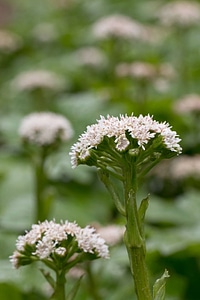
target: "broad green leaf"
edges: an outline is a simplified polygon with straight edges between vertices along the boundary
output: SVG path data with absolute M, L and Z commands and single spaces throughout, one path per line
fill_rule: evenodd
M 22 297 L 22 293 L 21 295 L 20 289 L 19 289 L 14 285 L 7 283 L 0 283 L 0 299 L 3 300 L 10 300 L 8 299 L 17 300 L 21 300 L 23 299 Z

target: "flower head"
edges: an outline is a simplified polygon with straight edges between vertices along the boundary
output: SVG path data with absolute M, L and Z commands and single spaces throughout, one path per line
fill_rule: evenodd
M 200 95 L 196 94 L 191 94 L 184 96 L 184 97 L 176 102 L 174 106 L 174 109 L 177 113 L 182 114 L 195 113 L 199 113 L 200 111 Z
M 200 20 L 200 7 L 199 3 L 191 1 L 176 1 L 174 2 L 168 3 L 162 7 L 160 11 L 159 12 L 158 17 L 164 25 L 177 25 L 183 27 L 185 27 L 190 26 L 194 24 L 198 24 Z
M 77 50 L 75 53 L 76 60 L 77 60 L 79 64 L 85 66 L 98 67 L 105 64 L 106 59 L 103 53 L 100 49 L 93 47 L 85 47 Z
M 200 176 L 200 155 L 199 154 L 192 156 L 186 155 L 182 155 L 173 159 L 168 163 L 164 161 L 154 170 L 153 174 L 157 175 L 161 178 L 165 179 L 178 180 L 184 180 L 190 178 L 197 179 L 199 182 Z
M 123 239 L 123 238 L 125 231 L 125 226 L 111 224 L 106 226 L 100 226 L 99 224 L 95 224 L 95 227 L 97 231 L 100 235 L 106 242 L 108 245 L 113 246 L 120 243 Z
M 10 53 L 15 51 L 19 49 L 21 47 L 22 43 L 21 38 L 13 33 L 6 30 L 0 30 L 0 52 L 6 53 Z
M 58 31 L 57 33 L 56 29 L 52 23 L 40 23 L 34 27 L 32 33 L 36 40 L 38 40 L 40 42 L 45 43 L 52 42 L 56 40 L 58 36 Z
M 175 72 L 173 68 L 170 64 L 166 63 L 156 66 L 154 64 L 140 61 L 137 61 L 133 63 L 122 63 L 116 66 L 116 74 L 121 77 L 127 76 L 135 78 L 139 80 L 153 80 L 156 78 L 164 78 L 169 79 L 174 78 L 175 74 Z
M 19 236 L 16 243 L 16 249 L 10 259 L 14 267 L 17 268 L 25 264 L 29 264 L 36 260 L 46 260 L 56 265 L 57 263 L 57 259 L 59 256 L 59 262 L 63 257 L 63 264 L 72 263 L 73 259 L 77 259 L 79 254 L 81 262 L 83 258 L 81 254 L 88 254 L 92 255 L 92 258 L 96 258 L 100 257 L 105 258 L 109 257 L 108 247 L 103 239 L 96 233 L 94 228 L 89 227 L 81 228 L 74 221 L 74 223 L 66 221 L 59 223 L 55 223 L 55 221 L 45 221 L 38 224 L 33 224 L 31 230 L 26 232 L 24 236 Z M 89 258 L 89 256 L 85 256 L 85 260 Z
M 93 35 L 99 39 L 104 39 L 112 37 L 128 39 L 134 39 L 132 38 L 141 39 L 146 39 L 146 29 L 139 23 L 126 16 L 118 14 L 114 14 L 116 15 L 110 15 L 106 17 L 104 17 L 97 21 L 93 26 Z
M 19 91 L 31 91 L 37 89 L 44 89 L 56 91 L 62 90 L 64 87 L 64 83 L 63 78 L 60 77 L 56 74 L 52 72 L 45 70 L 39 69 L 41 70 L 37 70 L 25 71 L 17 75 L 16 77 L 13 81 L 13 86 Z
M 160 123 L 156 121 L 149 115 L 145 116 L 140 115 L 139 117 L 123 115 L 119 117 L 108 116 L 106 118 L 102 116 L 97 122 L 97 123 L 87 127 L 86 131 L 79 137 L 78 142 L 73 145 L 70 153 L 72 166 L 74 169 L 77 165 L 82 164 L 94 165 L 101 168 L 102 166 L 117 167 L 122 168 L 124 164 L 128 162 L 138 164 L 136 165 L 141 166 L 141 162 L 146 162 L 155 159 L 159 157 L 166 158 L 180 153 L 182 149 L 179 144 L 180 140 L 175 131 L 172 131 L 170 126 L 166 122 Z
M 156 75 L 156 69 L 154 65 L 149 63 L 141 62 L 135 62 L 130 64 L 126 63 L 122 63 L 117 66 L 116 71 L 117 75 L 121 77 L 126 76 L 132 77 L 137 79 L 141 79 L 150 80 L 154 79 Z
M 66 141 L 70 139 L 73 135 L 73 131 L 70 122 L 63 116 L 54 113 L 48 112 L 43 112 L 39 113 L 33 113 L 25 117 L 22 121 L 19 130 L 19 134 L 22 139 L 27 142 L 31 144 L 35 144 L 41 146 L 50 145 L 54 144 L 58 140 Z

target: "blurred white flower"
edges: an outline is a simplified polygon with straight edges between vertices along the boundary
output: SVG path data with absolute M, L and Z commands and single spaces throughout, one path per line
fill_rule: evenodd
M 57 91 L 62 90 L 65 86 L 65 84 L 63 78 L 62 78 L 56 74 L 50 71 L 44 70 L 40 69 L 42 70 L 36 70 L 26 71 L 19 74 L 15 77 L 12 83 L 13 86 L 16 90 L 21 91 L 31 91 L 38 88 L 45 89 L 53 90 Z
M 197 154 L 193 156 L 185 155 L 181 155 L 180 157 L 176 157 L 167 162 L 165 161 L 161 162 L 158 166 L 156 166 L 152 173 L 157 175 L 161 178 L 175 180 L 173 179 L 179 180 L 183 180 L 189 178 L 193 178 L 199 180 L 200 180 L 200 155 L 198 154 Z
M 95 226 L 97 233 L 99 233 L 101 237 L 105 240 L 108 245 L 113 246 L 119 243 L 123 240 L 123 238 L 125 231 L 125 226 L 115 225 L 100 226 L 99 224 L 95 224 Z
M 174 79 L 176 76 L 177 75 L 175 70 L 173 66 L 171 64 L 167 63 L 163 63 L 158 66 L 158 70 L 159 76 L 163 77 L 167 79 Z
M 157 92 L 162 93 L 164 93 L 170 90 L 170 85 L 169 81 L 161 77 L 156 79 L 155 79 L 153 83 L 153 86 Z
M 182 27 L 194 25 L 195 24 L 199 24 L 200 18 L 200 5 L 198 2 L 190 1 L 174 1 L 169 3 L 168 3 L 161 8 L 157 14 L 158 17 L 163 24 L 168 26 L 173 25 L 177 25 Z
M 196 154 L 198 155 L 192 156 L 183 155 L 175 159 L 170 162 L 171 166 L 171 171 L 170 171 L 172 178 L 181 179 L 191 177 L 195 178 L 200 179 L 200 155 Z
M 129 63 L 122 63 L 116 66 L 116 74 L 120 77 L 129 76 L 137 79 L 141 79 L 152 80 L 155 78 L 162 77 L 160 78 L 170 79 L 174 78 L 176 73 L 174 69 L 170 64 L 166 63 L 161 64 L 157 66 L 151 63 L 144 62 L 140 61 L 135 61 L 137 62 Z
M 180 114 L 184 114 L 191 113 L 200 112 L 200 95 L 196 94 L 189 94 L 180 99 L 174 103 L 174 109 L 176 113 Z
M 140 40 L 146 39 L 146 30 L 143 25 L 127 16 L 118 14 L 113 14 L 115 15 L 110 15 L 106 17 L 104 17 L 100 19 L 93 24 L 93 33 L 96 38 L 100 39 L 104 39 L 108 38 L 113 37 L 128 39 L 142 39 Z
M 41 23 L 34 27 L 32 31 L 32 35 L 33 35 L 35 39 L 41 42 L 46 43 L 51 42 L 56 40 L 58 36 L 58 32 L 56 30 L 55 26 L 51 23 Z
M 64 116 L 60 115 L 50 112 L 40 112 L 38 113 L 33 113 L 24 117 L 21 123 L 19 130 L 19 134 L 22 139 L 31 144 L 35 144 L 41 146 L 49 145 L 54 144 L 57 140 L 66 141 L 70 139 L 73 135 L 73 130 L 70 123 Z
M 161 93 L 164 93 L 170 89 L 170 84 L 176 77 L 176 72 L 172 65 L 168 63 L 162 63 L 162 64 L 158 66 L 157 73 L 157 78 L 154 79 L 153 85 L 156 90 Z
M 146 79 L 150 80 L 155 78 L 156 74 L 156 69 L 154 65 L 149 63 L 143 62 L 141 62 L 137 61 L 139 62 L 129 63 L 123 63 L 119 64 L 116 68 L 116 74 L 120 77 L 128 76 L 131 77 L 139 79 Z
M 0 52 L 7 53 L 13 52 L 17 50 L 21 47 L 22 43 L 22 39 L 17 35 L 7 30 L 0 29 Z
M 104 65 L 106 61 L 106 57 L 105 56 L 101 50 L 95 47 L 85 47 L 79 49 L 75 52 L 76 62 L 77 60 L 79 64 L 84 66 L 85 65 L 96 67 L 98 67 Z

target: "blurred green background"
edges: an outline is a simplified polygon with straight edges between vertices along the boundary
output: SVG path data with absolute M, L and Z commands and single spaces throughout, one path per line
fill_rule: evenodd
M 49 219 L 77 221 L 79 225 L 84 226 L 97 222 L 103 226 L 109 224 L 123 224 L 124 220 L 118 215 L 106 190 L 100 182 L 94 169 L 82 165 L 75 170 L 71 168 L 69 154 L 70 148 L 81 133 L 101 115 L 127 113 L 154 115 L 155 120 L 169 122 L 181 137 L 184 157 L 197 157 L 200 149 L 200 106 L 182 113 L 175 105 L 183 98 L 190 95 L 200 98 L 200 21 L 190 26 L 163 25 L 159 17 L 159 11 L 165 4 L 175 1 L 147 0 L 134 1 L 100 0 L 0 0 L 0 162 L 0 300 L 48 299 L 49 289 L 36 266 L 28 266 L 14 271 L 8 258 L 14 250 L 17 236 L 29 228 L 34 221 L 34 191 L 33 176 L 30 162 L 23 149 L 18 132 L 19 125 L 24 116 L 36 111 L 51 111 L 65 116 L 71 123 L 75 132 L 74 138 L 49 157 L 46 166 L 48 177 L 49 192 L 54 199 Z M 183 168 L 179 177 L 169 176 L 172 163 L 167 161 L 165 166 L 151 173 L 146 179 L 139 194 L 140 199 L 150 193 L 150 206 L 147 214 L 146 225 L 148 255 L 147 260 L 151 272 L 152 284 L 167 268 L 171 276 L 167 284 L 166 300 L 200 300 L 200 168 L 197 162 L 189 173 Z M 111 257 L 109 261 L 96 261 L 92 266 L 102 298 L 110 300 L 133 299 L 133 285 L 130 276 L 127 255 L 123 243 L 110 248 Z M 131 38 L 115 37 L 100 39 L 94 34 L 93 26 L 99 19 L 114 14 L 125 15 L 145 27 L 146 38 Z M 24 88 L 17 85 L 17 79 L 21 73 L 42 70 L 54 73 L 62 83 L 59 88 L 50 87 Z M 151 65 L 153 73 L 142 76 L 124 75 L 118 71 L 121 63 L 129 63 L 140 62 Z M 94 300 L 88 282 L 84 278 L 76 300 Z M 74 283 L 74 278 L 69 278 L 69 285 Z

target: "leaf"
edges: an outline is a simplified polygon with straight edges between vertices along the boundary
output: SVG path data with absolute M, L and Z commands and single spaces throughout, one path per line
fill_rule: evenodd
M 16 300 L 22 300 L 22 295 L 19 289 L 15 286 L 11 284 L 7 283 L 0 283 L 0 299 L 3 300 L 9 299 Z
M 165 270 L 164 274 L 160 277 L 162 278 L 157 279 L 153 287 L 153 299 L 156 300 L 164 300 L 165 298 L 165 288 L 166 280 L 169 276 L 170 277 L 167 270 Z
M 50 273 L 45 270 L 41 268 L 40 267 L 40 271 L 41 271 L 43 275 L 46 279 L 53 289 L 55 289 L 56 285 L 55 281 L 51 275 L 50 274 Z
M 67 300 L 71 300 L 75 299 L 75 297 L 78 291 L 81 281 L 83 277 L 82 275 L 77 281 L 67 296 L 66 300 L 67 298 Z
M 138 212 L 141 222 L 143 222 L 145 217 L 146 212 L 149 205 L 149 194 L 147 197 L 142 200 L 139 208 Z

